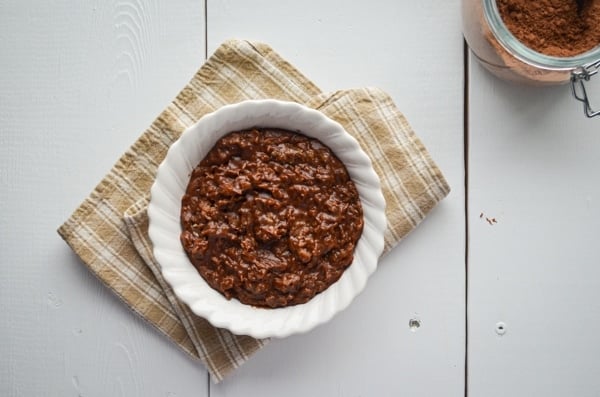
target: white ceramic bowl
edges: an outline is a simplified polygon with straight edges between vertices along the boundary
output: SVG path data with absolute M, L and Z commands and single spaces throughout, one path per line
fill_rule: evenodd
M 383 234 L 386 227 L 385 204 L 378 177 L 374 171 L 370 160 L 360 147 L 357 141 L 344 130 L 341 125 L 319 112 L 296 103 L 273 100 L 256 100 L 225 106 L 206 116 L 184 132 L 169 150 L 166 157 L 159 167 L 156 178 L 151 190 L 151 198 L 148 209 L 149 223 L 149 235 L 153 245 L 154 254 L 161 267 L 163 275 L 178 297 L 189 306 L 194 313 L 206 319 L 216 327 L 225 328 L 236 334 L 247 335 L 257 338 L 280 337 L 307 331 L 329 320 L 338 312 L 348 306 L 353 299 L 364 287 L 369 276 L 375 270 L 384 245 Z M 306 303 L 299 305 L 274 309 L 258 308 L 243 304 L 235 299 L 228 300 L 207 284 L 190 262 L 180 242 L 181 227 L 180 222 L 181 199 L 186 189 L 191 172 L 220 138 L 227 133 L 258 126 L 280 128 L 299 132 L 318 139 L 330 148 L 345 165 L 358 190 L 365 219 L 363 232 L 356 246 L 353 261 L 338 281 Z

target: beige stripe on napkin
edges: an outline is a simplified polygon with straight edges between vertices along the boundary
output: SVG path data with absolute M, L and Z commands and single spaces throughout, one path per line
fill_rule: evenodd
M 204 115 L 223 105 L 247 99 L 273 98 L 303 103 L 319 110 L 341 123 L 358 141 L 373 161 L 375 169 L 381 179 L 387 206 L 388 228 L 385 235 L 386 252 L 417 225 L 438 202 L 448 194 L 449 188 L 443 176 L 388 95 L 377 89 L 342 90 L 332 94 L 324 94 L 311 82 L 265 44 L 233 40 L 222 44 L 188 84 L 116 164 L 90 195 L 59 229 L 59 233 L 93 273 L 132 309 L 191 356 L 204 362 L 214 381 L 219 381 L 244 362 L 267 341 L 235 335 L 225 330 L 217 329 L 195 315 L 177 299 L 163 278 L 153 256 L 147 234 L 147 197 L 157 169 L 171 143 L 187 128 Z

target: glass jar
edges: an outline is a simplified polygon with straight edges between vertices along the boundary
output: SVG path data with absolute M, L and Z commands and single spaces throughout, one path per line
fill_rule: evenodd
M 572 57 L 555 57 L 542 54 L 531 49 L 519 41 L 508 29 L 502 20 L 495 0 L 462 0 L 463 32 L 466 40 L 474 55 L 485 68 L 500 78 L 521 83 L 536 85 L 549 85 L 566 83 L 570 82 L 574 97 L 583 103 L 585 112 L 588 117 L 600 115 L 600 111 L 593 111 L 585 89 L 584 83 L 600 70 L 600 45 L 589 51 Z

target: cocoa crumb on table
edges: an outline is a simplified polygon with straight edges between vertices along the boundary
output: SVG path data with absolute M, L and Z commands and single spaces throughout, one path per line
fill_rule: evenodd
M 486 219 L 485 220 L 488 224 L 493 226 L 493 225 L 498 223 L 497 219 L 495 217 L 491 217 L 485 216 L 485 218 L 484 217 L 484 212 L 481 212 L 479 216 L 480 220 L 481 219 Z

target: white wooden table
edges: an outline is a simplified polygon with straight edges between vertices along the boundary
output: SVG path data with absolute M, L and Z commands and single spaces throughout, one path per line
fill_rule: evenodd
M 0 353 L 0 396 L 451 396 L 598 396 L 600 387 L 600 119 L 586 120 L 566 87 L 536 89 L 504 83 L 486 73 L 463 48 L 459 1 L 359 1 L 173 0 L 56 1 L 0 0 Z M 447 177 L 453 191 L 414 232 L 384 259 L 366 289 L 345 312 L 310 333 L 272 342 L 225 382 L 212 385 L 203 366 L 192 361 L 123 306 L 82 265 L 54 232 L 125 150 L 169 102 L 213 50 L 227 38 L 244 38 L 266 42 L 325 90 L 375 85 L 390 93 Z M 600 80 L 590 84 L 590 93 L 600 105 Z M 409 320 L 418 319 L 422 326 L 411 331 Z M 484 218 L 497 219 L 491 226 Z

